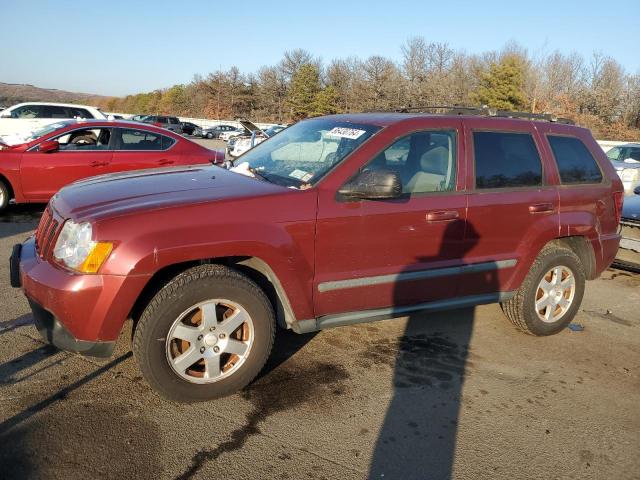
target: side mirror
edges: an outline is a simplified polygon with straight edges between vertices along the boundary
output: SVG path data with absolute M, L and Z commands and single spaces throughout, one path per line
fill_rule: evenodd
M 638 186 L 636 186 L 633 191 L 635 195 L 640 195 L 640 185 Z
M 39 144 L 38 151 L 42 153 L 51 153 L 59 150 L 59 145 L 58 141 L 54 140 L 46 140 Z
M 387 170 L 369 170 L 361 172 L 353 179 L 341 187 L 339 194 L 346 198 L 361 199 L 387 199 L 398 198 L 402 193 L 402 185 L 399 176 L 394 172 Z
M 210 162 L 215 165 L 221 165 L 225 163 L 225 154 L 224 150 L 213 150 L 213 154 L 214 154 L 213 158 L 210 158 Z

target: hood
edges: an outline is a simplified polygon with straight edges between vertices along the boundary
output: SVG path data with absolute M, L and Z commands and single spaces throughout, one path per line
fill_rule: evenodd
M 17 133 L 0 136 L 0 144 L 3 144 L 7 146 L 15 146 L 23 144 L 30 140 L 31 135 L 33 134 L 31 131 L 27 133 Z
M 173 207 L 182 205 L 259 196 L 283 191 L 283 187 L 244 176 L 219 167 L 209 166 L 205 167 L 174 167 L 163 169 L 138 170 L 134 172 L 104 175 L 73 183 L 65 187 L 56 194 L 52 201 L 59 214 L 66 218 L 73 218 L 77 221 L 93 220 L 122 215 L 136 211 Z
M 263 133 L 262 129 L 258 128 L 255 124 L 248 120 L 244 119 L 238 119 L 238 122 L 247 130 L 252 133 L 254 132 L 257 133 Z
M 640 195 L 630 195 L 624 197 L 622 213 L 622 218 L 629 218 L 640 222 Z

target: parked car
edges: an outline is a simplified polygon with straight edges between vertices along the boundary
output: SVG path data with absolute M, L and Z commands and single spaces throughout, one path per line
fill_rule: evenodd
M 24 144 L 0 147 L 0 211 L 6 208 L 11 198 L 17 203 L 46 202 L 64 185 L 83 178 L 126 170 L 143 169 L 180 165 L 201 164 L 224 161 L 224 153 L 210 150 L 171 132 L 151 126 L 132 122 L 91 120 L 82 122 L 66 121 L 49 125 L 36 132 Z
M 166 129 L 179 134 L 183 133 L 182 124 L 178 118 L 170 116 L 164 116 L 150 115 L 142 118 L 141 122 L 151 124 L 158 127 Z
M 640 144 L 632 143 L 614 147 L 606 152 L 607 157 L 610 159 L 622 181 L 627 194 L 631 195 L 636 187 L 640 185 Z
M 634 194 L 629 196 L 625 197 L 622 211 L 621 226 L 621 232 L 622 238 L 620 242 L 620 246 L 615 261 L 618 266 L 640 273 L 640 185 L 634 188 Z
M 189 122 L 182 122 L 182 129 L 183 133 L 189 135 L 194 136 L 198 136 L 198 137 L 202 136 L 202 131 L 201 127 L 193 123 Z
M 622 185 L 614 169 L 587 129 L 565 124 L 499 117 L 495 117 L 388 113 L 327 116 L 301 121 L 250 150 L 231 171 L 215 166 L 103 176 L 66 186 L 52 198 L 33 237 L 14 247 L 10 263 L 11 285 L 24 289 L 43 339 L 61 348 L 93 356 L 110 357 L 127 318 L 134 319 L 132 350 L 146 381 L 165 397 L 180 401 L 203 401 L 229 394 L 247 385 L 261 371 L 272 349 L 276 325 L 302 333 L 396 316 L 419 310 L 457 308 L 498 301 L 516 328 L 534 335 L 550 335 L 565 329 L 579 310 L 587 279 L 595 279 L 614 259 L 621 236 L 617 233 L 622 205 Z
M 132 121 L 142 122 L 143 119 L 150 115 L 144 114 L 139 114 L 131 117 L 129 120 Z
M 218 138 L 226 142 L 230 140 L 231 138 L 245 134 L 250 133 L 243 127 L 237 127 L 232 130 L 224 131 L 219 134 Z
M 225 133 L 229 135 L 237 133 L 240 133 L 244 130 L 230 125 L 217 125 L 217 126 L 206 128 L 202 130 L 202 136 L 209 139 L 220 138 L 223 133 Z
M 264 130 L 260 129 L 250 122 L 243 120 L 241 122 L 248 133 L 242 134 L 229 139 L 226 146 L 226 152 L 231 158 L 236 158 L 268 138 L 283 130 L 286 127 L 280 126 L 273 126 Z
M 30 136 L 31 132 L 50 124 L 59 122 L 63 120 L 80 119 L 104 119 L 108 118 L 98 109 L 90 106 L 59 103 L 29 102 L 17 104 L 0 112 L 0 141 L 6 144 L 20 144 L 24 138 Z

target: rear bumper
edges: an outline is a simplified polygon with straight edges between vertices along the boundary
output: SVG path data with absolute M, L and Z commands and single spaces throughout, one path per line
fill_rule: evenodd
M 19 258 L 11 257 L 12 272 L 17 269 L 20 284 L 31 305 L 39 330 L 46 340 L 63 349 L 90 355 L 105 353 L 110 354 L 112 347 L 107 344 L 115 342 L 136 300 L 150 277 L 149 275 L 126 276 L 108 275 L 84 275 L 72 273 L 41 259 L 35 251 L 35 243 L 33 237 L 22 244 L 18 251 Z
M 619 248 L 621 237 L 619 234 L 613 234 L 609 235 L 601 235 L 599 238 L 600 255 L 598 255 L 596 250 L 596 276 L 598 276 L 612 264 L 615 258 Z

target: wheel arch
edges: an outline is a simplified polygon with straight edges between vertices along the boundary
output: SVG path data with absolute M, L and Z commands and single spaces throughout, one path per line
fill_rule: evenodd
M 594 249 L 590 241 L 585 236 L 567 236 L 555 239 L 549 242 L 545 247 L 551 245 L 559 245 L 570 249 L 577 255 L 584 269 L 587 280 L 594 280 L 597 276 L 596 261 Z
M 0 182 L 1 182 L 7 187 L 9 194 L 10 198 L 8 199 L 15 198 L 15 191 L 11 182 L 6 176 L 1 173 L 0 174 Z
M 221 257 L 198 260 L 186 261 L 165 266 L 153 274 L 138 297 L 132 308 L 129 316 L 133 319 L 135 324 L 150 301 L 163 287 L 179 274 L 195 266 L 205 264 L 223 264 L 240 272 L 255 282 L 265 293 L 273 306 L 278 325 L 283 328 L 289 329 L 295 324 L 296 318 L 286 293 L 279 278 L 270 266 L 260 257 Z

